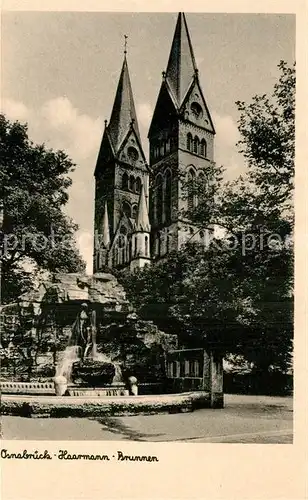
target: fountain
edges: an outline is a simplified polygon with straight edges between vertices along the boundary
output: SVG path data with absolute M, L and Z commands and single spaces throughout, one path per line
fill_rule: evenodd
M 126 306 L 123 294 L 114 278 L 109 275 L 100 275 L 91 280 L 74 276 L 69 280 L 67 274 L 64 279 L 60 277 L 61 286 L 57 285 L 56 296 L 50 292 L 54 287 L 49 288 L 49 297 L 51 294 L 56 305 L 59 301 L 59 296 L 67 294 L 65 298 L 69 300 L 77 313 L 70 329 L 67 341 L 67 345 L 58 360 L 54 380 L 56 395 L 77 395 L 86 394 L 90 395 L 103 394 L 121 395 L 128 394 L 123 379 L 120 363 L 112 360 L 110 356 L 99 351 L 97 343 L 97 313 L 100 317 L 100 321 L 106 311 L 119 313 L 122 307 L 122 316 L 126 316 L 130 312 L 130 308 Z M 117 294 L 117 302 L 110 301 L 110 295 L 107 301 L 102 301 L 102 292 L 109 288 L 112 282 L 112 292 Z M 76 293 L 75 282 L 80 290 L 87 288 L 87 296 Z M 95 303 L 92 299 L 95 294 Z M 62 288 L 65 282 L 65 290 Z M 119 297 L 119 292 L 123 295 Z
M 153 323 L 138 318 L 126 298 L 124 290 L 113 275 L 103 273 L 90 276 L 76 274 L 55 274 L 51 280 L 43 283 L 36 292 L 21 297 L 18 306 L 22 313 L 32 318 L 31 335 L 44 345 L 50 345 L 46 352 L 37 356 L 38 363 L 43 354 L 49 358 L 48 371 L 55 370 L 52 377 L 43 376 L 43 380 L 5 382 L 1 382 L 3 414 L 30 416 L 47 415 L 55 417 L 66 416 L 85 416 L 148 413 L 164 411 L 185 411 L 193 409 L 196 404 L 208 405 L 209 393 L 200 390 L 180 393 L 172 393 L 166 369 L 166 353 L 177 348 L 177 337 L 159 331 Z
M 96 323 L 96 312 L 94 308 L 90 308 L 88 303 L 83 302 L 71 329 L 71 333 L 68 340 L 68 345 L 64 351 L 56 369 L 56 373 L 54 379 L 56 394 L 61 395 L 66 393 L 70 395 L 70 389 L 69 384 L 71 384 L 71 392 L 75 395 L 90 391 L 93 396 L 93 389 L 98 388 L 97 392 L 101 394 L 104 389 L 107 391 L 106 386 L 112 386 L 114 396 L 119 392 L 120 395 L 125 393 L 125 384 L 123 380 L 120 364 L 112 361 L 110 357 L 102 353 L 98 352 L 96 337 L 97 328 Z

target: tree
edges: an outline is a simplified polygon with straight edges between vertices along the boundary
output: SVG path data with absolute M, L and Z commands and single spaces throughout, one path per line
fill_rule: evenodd
M 293 275 L 293 248 L 292 244 L 293 216 L 292 206 L 294 163 L 294 116 L 295 70 L 282 62 L 278 65 L 282 74 L 271 96 L 255 96 L 251 104 L 237 103 L 240 114 L 239 129 L 241 136 L 239 146 L 247 161 L 247 174 L 232 182 L 224 183 L 222 179 L 222 169 L 212 164 L 195 183 L 193 187 L 198 204 L 181 215 L 193 222 L 199 229 L 208 228 L 211 236 L 206 247 L 190 242 L 178 252 L 169 255 L 159 265 L 122 278 L 130 298 L 141 314 L 158 322 L 161 328 L 179 334 L 184 345 L 207 345 L 224 353 L 242 354 L 260 373 L 267 373 L 271 369 L 287 370 L 291 358 L 293 327 L 293 304 L 292 297 Z M 223 237 L 217 239 L 213 234 L 213 226 L 219 226 L 225 230 Z M 183 183 L 188 197 L 192 186 Z
M 285 62 L 281 61 L 278 66 L 281 73 L 279 80 L 274 86 L 273 95 L 269 97 L 265 95 L 254 97 L 249 105 L 241 101 L 236 103 L 241 114 L 238 124 L 242 138 L 238 143 L 247 161 L 249 170 L 249 178 L 262 193 L 271 207 L 276 207 L 282 211 L 290 207 L 294 183 L 295 130 L 295 85 L 296 81 L 295 70 L 295 64 L 289 68 Z
M 0 119 L 0 149 L 1 157 L 0 180 L 1 191 L 0 196 L 4 213 L 2 241 L 2 303 L 12 301 L 29 287 L 37 273 L 44 271 L 51 271 L 76 272 L 84 269 L 84 263 L 81 258 L 76 247 L 74 236 L 77 226 L 62 210 L 68 201 L 68 195 L 67 191 L 72 182 L 69 176 L 75 166 L 67 155 L 62 151 L 55 151 L 48 149 L 43 145 L 35 145 L 28 137 L 27 125 L 23 125 L 18 122 L 11 123 L 1 114 Z

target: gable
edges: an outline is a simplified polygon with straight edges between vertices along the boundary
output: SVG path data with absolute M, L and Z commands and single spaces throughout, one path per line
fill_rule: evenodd
M 146 162 L 145 156 L 141 145 L 139 141 L 138 137 L 133 128 L 131 128 L 124 139 L 120 148 L 118 152 L 117 157 L 119 160 L 129 164 L 134 167 L 141 168 L 145 166 Z
M 129 235 L 131 235 L 134 230 L 134 223 L 133 219 L 128 218 L 125 214 L 123 214 L 119 221 L 118 225 L 113 238 L 110 248 L 111 251 L 117 243 L 120 236 L 121 235 L 123 235 L 124 239 Z
M 198 79 L 195 80 L 188 91 L 185 97 L 182 105 L 181 110 L 184 114 L 185 119 L 196 125 L 206 129 L 207 130 L 215 135 L 215 131 L 212 119 L 201 89 Z

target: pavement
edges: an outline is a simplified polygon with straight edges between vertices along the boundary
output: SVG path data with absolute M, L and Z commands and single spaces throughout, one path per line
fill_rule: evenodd
M 105 417 L 92 419 L 86 418 L 27 418 L 8 416 L 1 416 L 2 439 L 13 440 L 86 440 L 120 441 L 163 442 L 222 443 L 248 443 L 293 444 L 293 398 L 287 397 L 227 395 L 225 397 L 225 409 L 203 409 L 188 413 L 152 415 L 141 415 L 117 417 Z

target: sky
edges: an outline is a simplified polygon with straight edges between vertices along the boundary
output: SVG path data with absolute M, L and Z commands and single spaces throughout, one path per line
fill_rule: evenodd
M 105 120 L 109 120 L 123 59 L 124 35 L 128 35 L 128 63 L 144 152 L 148 154 L 147 133 L 162 79 L 162 73 L 166 68 L 178 13 L 36 12 L 2 12 L 2 71 L 1 96 L 2 110 L 9 119 L 28 123 L 30 138 L 37 143 L 45 143 L 47 147 L 64 150 L 77 165 L 72 177 L 73 181 L 66 211 L 79 225 L 77 243 L 86 262 L 88 272 L 92 271 L 92 251 L 94 200 L 94 170 Z M 235 147 L 239 137 L 237 127 L 238 113 L 235 102 L 239 100 L 249 102 L 255 94 L 271 93 L 279 74 L 277 66 L 281 58 L 291 64 L 295 59 L 295 16 L 291 14 L 216 14 L 187 12 L 186 17 L 203 90 L 216 129 L 215 148 L 215 161 L 226 168 L 226 178 L 233 179 L 245 170 L 244 160 Z

